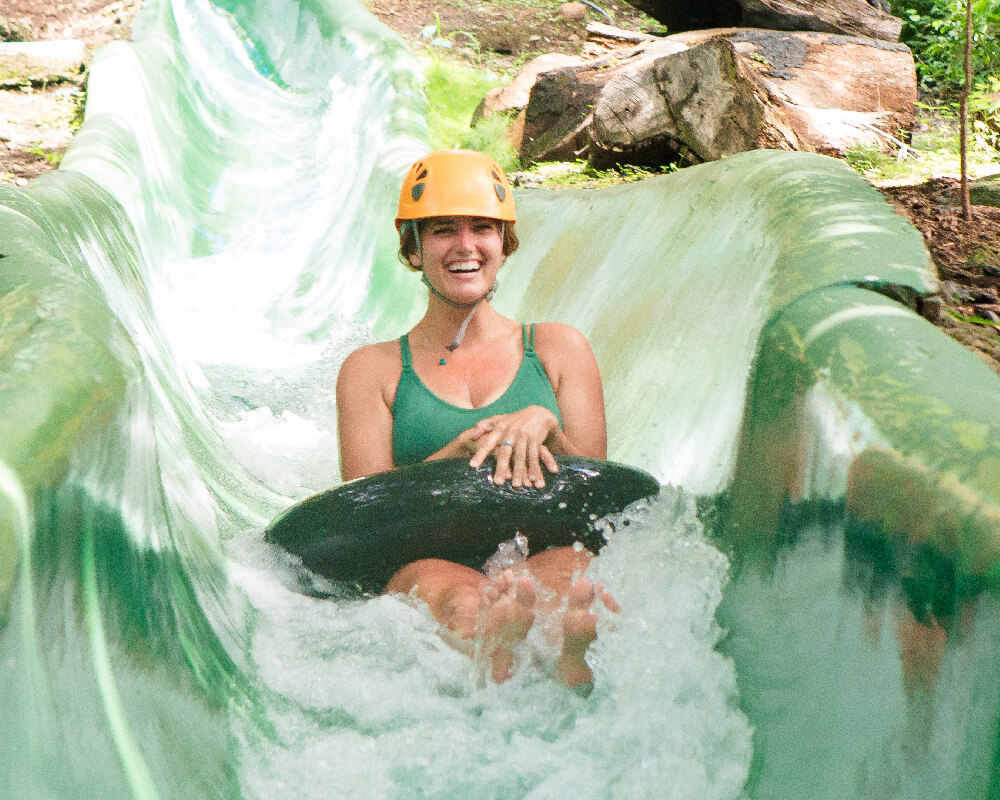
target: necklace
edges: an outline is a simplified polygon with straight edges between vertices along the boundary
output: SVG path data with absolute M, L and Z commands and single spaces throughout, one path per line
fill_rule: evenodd
M 452 343 L 445 345 L 445 349 L 453 353 L 460 345 L 467 329 L 480 303 L 484 300 L 491 300 L 499 286 L 496 279 L 485 294 L 476 300 L 468 303 L 457 302 L 445 296 L 434 287 L 423 272 L 421 278 L 426 287 L 438 298 L 453 308 L 470 309 L 460 326 L 456 336 Z M 442 366 L 447 365 L 447 357 L 441 357 L 438 363 Z

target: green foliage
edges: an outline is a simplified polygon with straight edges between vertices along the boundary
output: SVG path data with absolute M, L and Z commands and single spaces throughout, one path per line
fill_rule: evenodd
M 572 162 L 549 162 L 536 164 L 522 177 L 522 185 L 529 185 L 550 189 L 573 188 L 602 188 L 620 184 L 640 181 L 658 175 L 677 171 L 679 167 L 673 164 L 660 167 L 646 167 L 619 164 L 609 169 L 598 169 L 583 159 Z
M 44 149 L 40 142 L 32 147 L 25 148 L 24 152 L 39 156 L 45 159 L 50 165 L 57 166 L 60 162 L 63 154 L 59 151 L 51 151 Z
M 86 101 L 86 89 L 80 89 L 73 92 L 70 98 L 71 106 L 72 110 L 70 122 L 70 129 L 74 134 L 79 130 L 84 121 Z
M 936 101 L 917 103 L 918 120 L 909 145 L 895 141 L 894 152 L 886 152 L 885 148 L 870 144 L 856 144 L 845 153 L 845 162 L 874 183 L 916 182 L 941 174 L 955 174 L 959 168 L 959 140 L 958 103 Z M 970 117 L 968 152 L 971 172 L 975 175 L 991 174 L 1000 157 L 1000 101 L 991 95 L 1000 90 L 1000 79 L 992 78 L 977 85 L 969 100 Z M 887 140 L 884 145 L 894 144 Z
M 884 172 L 891 161 L 895 161 L 887 154 L 872 144 L 857 143 L 849 148 L 844 155 L 845 161 L 860 174 L 865 175 Z
M 505 170 L 516 170 L 519 166 L 516 153 L 505 137 L 511 120 L 506 115 L 495 115 L 478 123 L 475 128 L 469 127 L 473 113 L 485 94 L 504 83 L 497 75 L 443 59 L 435 59 L 424 69 L 429 143 L 433 149 L 463 147 L 482 151 L 494 158 Z
M 965 16 L 965 0 L 891 0 L 891 12 L 905 20 L 900 38 L 913 52 L 922 89 L 948 97 L 964 84 L 963 63 Z M 1000 74 L 1000 2 L 996 0 L 973 0 L 973 71 L 977 80 L 985 80 L 991 75 Z
M 505 171 L 510 172 L 520 169 L 520 161 L 516 150 L 510 143 L 507 136 L 512 119 L 508 114 L 497 113 L 488 118 L 481 120 L 460 139 L 459 146 L 481 151 L 493 157 Z

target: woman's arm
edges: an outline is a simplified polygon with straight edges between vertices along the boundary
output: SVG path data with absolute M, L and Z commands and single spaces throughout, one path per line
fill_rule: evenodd
M 607 439 L 605 409 L 602 380 L 597 362 L 589 343 L 582 333 L 571 326 L 559 323 L 548 323 L 536 325 L 536 349 L 553 386 L 562 419 L 562 429 L 556 428 L 546 443 L 553 452 L 602 459 L 607 458 Z
M 393 469 L 391 400 L 387 394 L 386 387 L 394 386 L 398 381 L 399 366 L 391 356 L 389 349 L 395 342 L 362 347 L 350 354 L 341 367 L 336 384 L 336 397 L 341 476 L 345 481 Z
M 570 326 L 558 323 L 536 325 L 536 349 L 554 390 L 562 419 L 561 429 L 552 411 L 539 406 L 530 406 L 515 413 L 488 418 L 465 434 L 478 446 L 469 464 L 479 466 L 491 453 L 496 461 L 494 480 L 498 484 L 510 479 L 513 485 L 544 485 L 543 464 L 551 473 L 558 470 L 553 454 L 576 455 L 597 458 L 606 458 L 606 428 L 603 391 L 599 370 L 590 345 L 582 334 Z

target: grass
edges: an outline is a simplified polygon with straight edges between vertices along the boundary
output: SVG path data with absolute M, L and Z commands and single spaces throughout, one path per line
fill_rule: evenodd
M 618 165 L 610 169 L 597 169 L 584 160 L 578 160 L 574 162 L 547 162 L 533 165 L 518 175 L 522 185 L 529 185 L 552 189 L 571 188 L 600 188 L 643 180 L 658 175 L 676 171 L 680 168 L 673 164 L 661 167 L 642 167 L 631 165 Z
M 505 84 L 506 80 L 494 72 L 475 69 L 464 64 L 438 57 L 433 59 L 424 66 L 424 89 L 427 101 L 427 118 L 431 149 L 462 147 L 480 150 L 490 155 L 508 171 L 519 167 L 516 153 L 505 137 L 511 120 L 507 116 L 497 115 L 472 128 L 470 123 L 474 111 L 488 91 Z
M 960 147 L 958 122 L 951 108 L 941 105 L 920 104 L 917 125 L 909 145 L 898 148 L 891 154 L 874 145 L 857 144 L 845 153 L 845 161 L 868 180 L 877 185 L 893 185 L 919 183 L 938 176 L 958 176 L 960 172 Z M 1000 111 L 972 121 L 970 128 L 968 156 L 970 177 L 977 178 L 1000 172 L 1000 135 L 996 132 L 1000 121 Z

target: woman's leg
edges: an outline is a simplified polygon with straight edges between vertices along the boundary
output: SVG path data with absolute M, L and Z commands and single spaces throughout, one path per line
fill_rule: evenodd
M 583 575 L 594 554 L 586 549 L 577 550 L 571 547 L 551 548 L 529 558 L 524 566 L 544 586 L 554 591 L 556 596 L 547 599 L 544 605 L 551 610 L 562 612 L 563 643 L 558 662 L 558 671 L 562 680 L 570 687 L 592 682 L 592 673 L 585 659 L 586 650 L 596 638 L 596 614 L 590 609 L 595 597 L 599 597 L 609 610 L 618 612 L 617 602 L 598 584 L 594 584 Z
M 499 683 L 510 678 L 517 666 L 517 651 L 534 621 L 536 594 L 534 583 L 527 575 L 516 577 L 509 569 L 492 582 L 481 572 L 455 563 L 437 559 L 423 559 L 406 566 L 396 573 L 384 589 L 385 593 L 412 594 L 427 604 L 432 614 L 447 634 L 446 639 L 459 650 L 471 655 L 474 649 L 474 638 L 481 633 L 484 647 L 492 662 L 492 678 Z
M 493 680 L 501 683 L 512 675 L 517 665 L 517 651 L 534 622 L 536 606 L 546 611 L 562 614 L 563 645 L 558 664 L 559 675 L 570 686 L 588 683 L 593 678 L 585 659 L 586 650 L 596 637 L 596 616 L 589 607 L 598 595 L 608 609 L 618 611 L 617 605 L 609 593 L 582 575 L 594 556 L 590 551 L 564 547 L 549 549 L 526 560 L 523 574 L 516 576 L 513 570 L 506 570 L 493 582 L 480 571 L 441 559 L 423 559 L 407 565 L 394 575 L 385 588 L 384 593 L 411 594 L 426 603 L 451 644 L 461 651 L 472 655 L 475 637 L 481 634 L 484 647 L 491 657 Z M 534 581 L 549 592 L 539 602 Z

